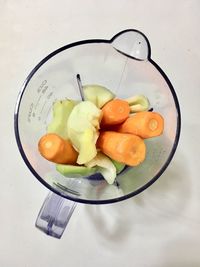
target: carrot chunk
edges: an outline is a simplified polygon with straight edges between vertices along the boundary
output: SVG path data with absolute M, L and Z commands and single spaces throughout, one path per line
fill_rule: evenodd
M 108 102 L 108 103 L 104 105 L 102 109 L 103 115 L 101 123 L 103 125 L 114 125 L 119 124 L 125 121 L 128 117 L 130 112 L 130 108 L 128 102 L 120 99 L 115 99 Z
M 129 133 L 134 134 L 141 137 L 142 138 L 149 138 L 161 135 L 163 133 L 164 127 L 164 120 L 162 116 L 158 113 L 154 112 L 143 111 L 145 112 L 139 112 L 134 115 L 135 116 L 130 117 L 123 123 L 115 129 L 117 131 L 123 133 Z
M 146 147 L 144 142 L 143 139 L 135 135 L 131 134 L 118 133 L 113 131 L 104 131 L 106 132 L 101 132 L 99 137 L 97 141 L 97 146 L 101 151 L 112 159 L 122 163 L 124 163 L 130 166 L 136 166 L 140 164 L 140 163 L 144 161 L 146 154 Z
M 41 137 L 38 144 L 38 148 L 41 155 L 48 160 L 54 162 L 54 163 L 67 164 L 75 164 L 78 156 L 78 154 L 71 144 L 68 140 L 65 140 L 56 134 L 50 133 Z

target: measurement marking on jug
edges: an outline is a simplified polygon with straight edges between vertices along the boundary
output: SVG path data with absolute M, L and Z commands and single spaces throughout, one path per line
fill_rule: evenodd
M 50 99 L 53 94 L 53 92 L 51 92 L 47 95 L 47 99 Z
M 38 87 L 37 92 L 40 93 L 45 85 L 46 85 L 47 81 L 48 80 L 43 80 L 45 81 L 42 81 L 41 85 Z
M 46 90 L 47 92 L 48 86 L 45 86 L 42 90 L 42 94 L 45 94 Z
M 45 101 L 40 112 L 40 115 L 42 113 L 47 102 L 48 101 Z
M 39 102 L 42 96 L 41 94 L 38 98 L 38 99 L 35 105 L 35 109 L 36 111 L 38 104 L 39 106 Z
M 27 120 L 29 121 L 27 122 L 31 122 L 31 118 L 33 110 L 34 105 L 35 104 L 31 103 L 29 108 Z

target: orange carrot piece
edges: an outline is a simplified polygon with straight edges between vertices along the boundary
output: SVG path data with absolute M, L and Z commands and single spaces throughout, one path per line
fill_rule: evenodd
M 78 156 L 78 154 L 71 144 L 68 140 L 65 140 L 56 134 L 50 133 L 41 137 L 38 144 L 38 148 L 41 155 L 48 160 L 54 162 L 54 163 L 67 164 L 75 164 Z
M 143 111 L 145 112 L 139 112 L 137 113 L 133 116 L 128 118 L 124 123 L 117 127 L 116 131 L 123 133 L 129 133 L 137 135 L 141 137 L 142 138 L 149 138 L 161 135 L 163 133 L 164 127 L 164 120 L 162 116 L 158 113 L 154 112 Z
M 130 112 L 130 108 L 128 102 L 120 99 L 114 99 L 105 104 L 102 109 L 103 115 L 101 123 L 103 125 L 114 125 L 119 124 L 125 121 L 128 117 Z
M 140 163 L 144 161 L 146 154 L 146 147 L 144 141 L 139 137 L 135 135 L 131 134 L 118 133 L 113 131 L 104 131 L 106 132 L 101 132 L 99 137 L 97 141 L 97 146 L 101 151 L 112 159 L 122 163 L 124 163 L 130 166 L 136 166 L 140 164 Z

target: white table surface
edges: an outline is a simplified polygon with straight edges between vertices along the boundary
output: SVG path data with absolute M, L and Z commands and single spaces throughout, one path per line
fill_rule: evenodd
M 200 1 L 190 0 L 175 1 L 107 0 L 98 1 L 90 0 L 79 1 L 75 0 L 33 0 L 0 0 L 0 149 L 1 182 L 0 199 L 0 267 L 27 267 L 44 266 L 51 267 L 58 266 L 83 267 L 103 266 L 128 267 L 134 266 L 161 267 L 195 267 L 200 265 L 200 177 L 198 168 L 200 164 L 200 147 L 198 138 L 200 138 L 200 20 L 199 12 L 200 8 Z M 152 57 L 167 74 L 175 88 L 180 102 L 182 114 L 182 129 L 180 141 L 176 154 L 170 166 L 157 182 L 144 192 L 133 198 L 115 205 L 95 206 L 78 205 L 66 230 L 61 240 L 54 239 L 44 235 L 34 227 L 35 220 L 44 198 L 48 192 L 30 172 L 25 165 L 18 151 L 14 136 L 13 123 L 13 115 L 15 102 L 21 85 L 31 69 L 45 56 L 52 51 L 64 45 L 81 39 L 96 38 L 108 39 L 118 32 L 127 28 L 137 28 L 146 34 L 150 41 L 152 49 Z

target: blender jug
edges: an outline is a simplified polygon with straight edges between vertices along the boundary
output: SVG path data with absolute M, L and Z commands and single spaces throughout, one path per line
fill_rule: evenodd
M 36 222 L 36 226 L 49 235 L 60 238 L 74 209 L 77 202 L 89 204 L 103 204 L 117 202 L 131 197 L 144 190 L 159 178 L 169 164 L 175 152 L 178 143 L 180 132 L 180 110 L 176 94 L 171 83 L 163 71 L 151 58 L 151 51 L 149 42 L 143 33 L 131 29 L 120 32 L 110 40 L 96 39 L 80 41 L 65 46 L 53 52 L 41 61 L 31 72 L 24 83 L 17 100 L 14 118 L 15 133 L 18 146 L 23 159 L 30 170 L 37 179 L 51 191 L 44 202 Z M 38 142 L 41 136 L 46 133 L 47 126 L 51 119 L 53 103 L 57 100 L 69 99 L 82 100 L 76 78 L 77 74 L 81 75 L 83 85 L 88 84 L 98 84 L 107 87 L 119 98 L 127 98 L 134 95 L 141 94 L 145 95 L 149 100 L 152 108 L 163 116 L 165 121 L 165 128 L 162 136 L 145 140 L 147 151 L 146 160 L 137 167 L 127 168 L 117 176 L 116 181 L 113 185 L 108 185 L 99 173 L 89 177 L 79 178 L 65 177 L 56 171 L 54 164 L 42 158 L 38 151 Z

